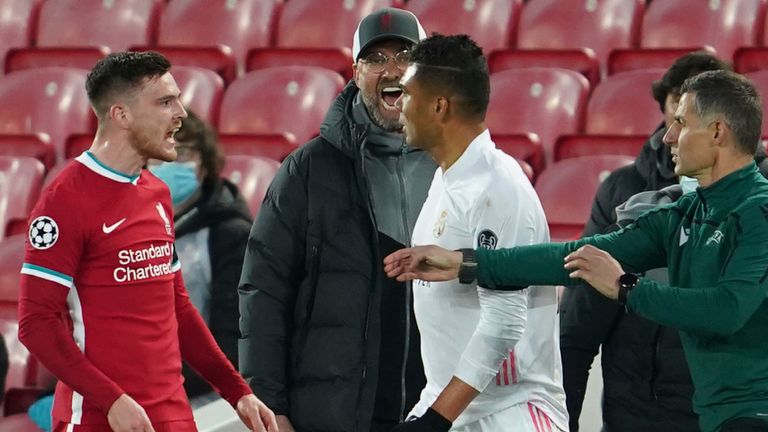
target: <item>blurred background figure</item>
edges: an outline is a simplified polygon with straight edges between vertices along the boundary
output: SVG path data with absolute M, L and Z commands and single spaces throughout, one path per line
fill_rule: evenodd
M 189 116 L 182 121 L 182 127 L 176 135 L 178 157 L 176 161 L 151 166 L 150 170 L 169 186 L 175 213 L 176 245 L 178 256 L 183 263 L 182 272 L 191 301 L 199 311 L 220 347 L 230 361 L 237 367 L 237 341 L 239 337 L 238 284 L 252 217 L 245 201 L 234 184 L 221 177 L 224 159 L 213 129 L 192 112 L 188 111 Z M 184 370 L 185 388 L 194 408 L 219 397 L 202 378 L 185 365 Z

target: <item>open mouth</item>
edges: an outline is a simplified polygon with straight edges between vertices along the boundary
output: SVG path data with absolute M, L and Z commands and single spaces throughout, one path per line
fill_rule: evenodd
M 176 127 L 167 132 L 166 133 L 165 138 L 167 142 L 175 143 L 175 139 L 174 136 L 176 132 L 180 129 L 180 127 Z
M 385 87 L 381 92 L 381 97 L 385 104 L 389 107 L 395 108 L 395 104 L 397 100 L 402 94 L 402 90 L 398 87 L 393 86 L 391 87 Z

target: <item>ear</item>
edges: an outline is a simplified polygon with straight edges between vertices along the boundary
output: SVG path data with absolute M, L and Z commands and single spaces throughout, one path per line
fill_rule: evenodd
M 711 136 L 715 145 L 720 146 L 724 143 L 727 126 L 723 121 L 715 120 L 709 127 Z
M 131 121 L 132 117 L 130 110 L 127 106 L 121 103 L 117 103 L 110 106 L 109 108 L 107 117 L 122 128 L 127 128 Z
M 438 120 L 443 120 L 447 117 L 448 113 L 449 105 L 450 103 L 448 98 L 442 97 L 438 97 L 435 101 L 433 105 L 434 114 Z
M 359 81 L 359 74 L 360 72 L 357 63 L 353 63 L 352 66 L 353 75 L 353 79 L 357 87 L 360 88 Z

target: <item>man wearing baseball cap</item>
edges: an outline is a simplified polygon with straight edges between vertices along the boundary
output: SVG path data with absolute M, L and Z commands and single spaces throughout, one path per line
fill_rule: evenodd
M 364 17 L 353 36 L 354 77 L 331 106 L 317 136 L 286 158 L 269 189 L 249 238 L 240 286 L 241 331 L 240 368 L 254 392 L 277 414 L 280 431 L 388 431 L 404 418 L 416 402 L 425 382 L 420 356 L 419 336 L 413 313 L 411 285 L 385 278 L 380 263 L 384 256 L 410 244 L 411 233 L 436 168 L 428 153 L 406 146 L 401 130 L 400 113 L 394 104 L 401 93 L 399 81 L 410 60 L 410 47 L 427 36 L 416 17 L 408 11 L 386 8 Z

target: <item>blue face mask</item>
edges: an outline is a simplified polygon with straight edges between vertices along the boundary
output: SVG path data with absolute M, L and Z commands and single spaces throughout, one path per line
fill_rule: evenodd
M 150 166 L 149 170 L 164 182 L 166 183 L 169 188 L 173 205 L 175 206 L 186 201 L 197 189 L 201 185 L 196 173 L 196 164 L 193 162 L 166 162 L 158 165 Z
M 682 188 L 683 193 L 686 194 L 692 192 L 694 192 L 699 185 L 697 179 L 695 178 L 685 176 L 681 176 L 679 182 Z

